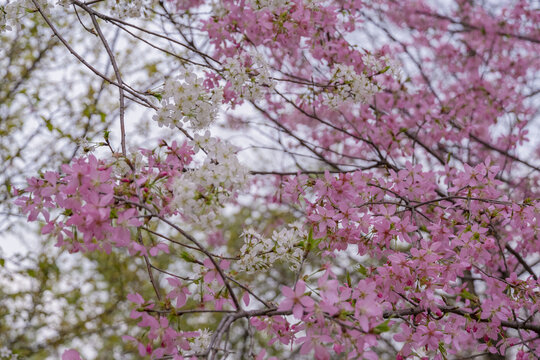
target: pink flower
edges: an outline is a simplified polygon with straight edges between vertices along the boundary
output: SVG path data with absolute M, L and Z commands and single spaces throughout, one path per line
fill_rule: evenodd
M 128 300 L 137 304 L 140 305 L 144 304 L 144 300 L 142 296 L 138 293 L 134 293 L 136 294 L 128 294 L 127 297 Z
M 413 335 L 413 339 L 418 347 L 422 346 L 427 345 L 430 350 L 437 350 L 438 348 L 439 341 L 441 341 L 443 337 L 443 333 L 437 329 L 437 326 L 435 322 L 431 321 L 426 326 L 422 325 L 418 327 L 417 332 Z
M 220 285 L 224 285 L 224 283 L 223 279 L 216 268 L 215 267 L 213 262 L 208 258 L 206 258 L 203 262 L 204 265 L 209 269 L 204 276 L 204 279 L 205 283 L 210 283 L 214 280 L 216 280 Z M 230 261 L 226 260 L 221 260 L 219 264 L 220 269 L 224 270 L 228 269 L 230 265 Z
M 170 285 L 174 287 L 172 291 L 168 293 L 167 298 L 170 299 L 176 299 L 176 307 L 179 308 L 185 305 L 187 301 L 187 295 L 191 294 L 187 287 L 184 286 L 179 279 L 171 277 L 167 278 L 167 280 Z
M 62 355 L 62 360 L 82 360 L 78 351 L 73 349 L 69 349 L 65 351 L 64 351 Z
M 305 308 L 309 309 L 313 307 L 316 302 L 308 296 L 304 295 L 306 288 L 306 284 L 302 281 L 298 281 L 294 290 L 286 286 L 282 286 L 282 293 L 285 297 L 285 301 L 282 301 L 278 309 L 280 311 L 292 310 L 294 317 L 300 320 L 302 317 Z

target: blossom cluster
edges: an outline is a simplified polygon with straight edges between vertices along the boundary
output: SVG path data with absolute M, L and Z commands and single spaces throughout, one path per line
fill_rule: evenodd
M 14 28 L 19 29 L 21 25 L 22 18 L 30 12 L 35 11 L 35 7 L 34 3 L 30 0 L 15 0 L 11 1 L 7 0 L 9 1 L 4 5 L 0 5 L 0 32 L 6 30 L 11 30 Z M 47 0 L 37 0 L 37 1 L 45 12 L 48 13 L 48 4 Z
M 198 331 L 177 331 L 165 316 L 153 316 L 153 310 L 156 304 L 150 301 L 146 302 L 140 294 L 137 293 L 128 295 L 128 300 L 137 305 L 137 308 L 132 310 L 130 316 L 133 319 L 140 319 L 137 326 L 144 329 L 144 336 L 138 338 L 127 335 L 123 336 L 124 341 L 133 343 L 138 349 L 139 355 L 143 357 L 149 356 L 153 359 L 159 358 L 169 355 L 174 356 L 174 359 L 181 360 L 191 358 L 197 355 L 205 352 L 209 345 L 212 333 L 206 329 L 202 329 Z M 178 279 L 173 279 L 170 283 L 178 286 Z M 176 290 L 174 288 L 168 295 L 168 297 L 175 294 Z
M 347 103 L 359 103 L 363 104 L 371 102 L 372 97 L 381 89 L 368 76 L 363 73 L 359 73 L 350 65 L 338 64 L 333 68 L 328 90 L 325 94 L 325 97 L 323 103 L 332 108 L 336 108 Z
M 273 11 L 284 8 L 290 4 L 290 0 L 250 0 L 248 2 L 253 9 L 256 10 L 266 10 Z
M 292 271 L 298 270 L 301 264 L 305 250 L 300 245 L 301 242 L 307 240 L 307 235 L 305 231 L 301 229 L 301 224 L 294 223 L 280 230 L 275 230 L 270 238 L 266 238 L 260 234 L 251 229 L 247 229 L 243 231 L 244 244 L 240 250 L 241 256 L 239 265 L 241 270 L 248 272 L 254 272 L 266 270 L 270 267 L 277 261 L 281 261 L 289 265 Z
M 121 19 L 128 18 L 134 18 L 139 17 L 145 13 L 145 9 L 151 8 L 153 5 L 159 2 L 156 0 L 126 0 L 120 1 L 112 0 L 108 0 L 105 4 L 106 8 L 111 12 L 111 15 L 117 17 Z
M 208 90 L 204 84 L 204 79 L 200 77 L 191 69 L 184 69 L 178 77 L 166 80 L 161 95 L 161 106 L 153 118 L 161 126 L 166 126 L 172 128 L 178 126 L 182 126 L 182 122 L 188 124 L 190 128 L 199 130 L 206 128 L 214 122 L 217 116 L 219 106 L 221 105 L 223 96 L 222 90 L 216 87 Z
M 234 198 L 247 182 L 248 170 L 238 160 L 236 153 L 236 147 L 223 140 L 211 136 L 209 131 L 202 135 L 195 135 L 192 145 L 196 152 L 204 153 L 204 160 L 198 168 L 192 169 L 172 182 L 173 196 L 171 203 L 171 208 L 178 212 L 191 223 L 207 229 L 215 228 L 219 223 L 218 216 L 222 207 L 230 200 Z
M 275 85 L 271 77 L 269 66 L 261 53 L 253 52 L 250 54 L 244 54 L 234 57 L 229 57 L 225 59 L 222 72 L 224 78 L 227 82 L 225 90 L 232 93 L 231 97 L 239 99 L 238 101 L 245 99 L 254 101 L 260 99 L 272 89 Z
M 112 168 L 92 155 L 87 158 L 77 159 L 70 164 L 62 166 L 62 174 L 51 171 L 46 172 L 40 178 L 35 177 L 28 180 L 28 186 L 23 190 L 29 195 L 21 195 L 16 202 L 28 216 L 29 221 L 37 219 L 38 215 L 42 215 L 47 224 L 42 229 L 42 234 L 53 234 L 57 240 L 57 246 L 63 246 L 72 252 L 101 250 L 110 253 L 112 246 L 129 247 L 131 254 L 140 253 L 146 254 L 146 249 L 141 245 L 131 240 L 130 227 L 138 226 L 142 223 L 138 218 L 138 212 L 135 208 L 118 206 L 113 211 L 112 207 L 115 202 L 115 186 L 120 179 L 111 178 Z
M 62 173 L 49 171 L 39 178 L 28 179 L 28 186 L 16 202 L 29 216 L 30 221 L 36 220 L 40 214 L 46 220 L 46 226 L 41 230 L 45 234 L 53 234 L 58 238 L 57 246 L 66 246 L 71 252 L 102 250 L 110 253 L 112 246 L 127 247 L 133 253 L 156 255 L 160 251 L 168 251 L 168 247 L 161 242 L 148 250 L 141 244 L 132 240 L 129 228 L 141 225 L 139 209 L 128 203 L 134 199 L 168 209 L 163 215 L 179 214 L 190 224 L 209 229 L 218 226 L 220 211 L 246 185 L 249 171 L 238 161 L 235 147 L 224 141 L 211 137 L 208 131 L 204 135 L 195 135 L 192 144 L 179 146 L 174 142 L 171 146 L 163 145 L 168 149 L 165 160 L 150 150 L 137 151 L 127 158 L 120 157 L 106 161 L 97 159 L 94 155 L 77 159 L 70 164 L 62 166 Z M 204 160 L 197 166 L 193 166 L 192 157 L 194 151 L 204 153 Z M 128 201 L 122 204 L 123 199 Z
M 0 348 L 0 359 L 3 360 L 16 360 L 19 358 L 17 354 L 14 354 L 11 350 L 4 346 Z
M 315 284 L 308 284 L 301 280 L 295 283 L 295 287 L 283 286 L 281 291 L 284 298 L 277 309 L 281 311 L 289 311 L 294 318 L 293 324 L 283 317 L 279 316 L 264 319 L 258 318 L 251 318 L 251 324 L 259 331 L 265 331 L 284 344 L 296 344 L 300 346 L 299 351 L 303 356 L 313 352 L 315 359 L 330 359 L 330 353 L 328 349 L 331 343 L 336 354 L 346 354 L 350 358 L 378 359 L 377 354 L 370 349 L 376 342 L 376 334 L 390 330 L 390 322 L 383 319 L 384 303 L 377 294 L 379 290 L 377 284 L 366 280 L 362 280 L 355 284 L 347 285 L 341 285 L 332 272 L 327 269 Z
M 388 72 L 395 78 L 399 80 L 402 76 L 402 72 L 401 68 L 396 60 L 390 58 L 387 54 L 381 57 L 377 57 L 369 53 L 362 56 L 362 60 L 364 64 L 369 70 L 371 74 L 375 75 L 384 73 Z

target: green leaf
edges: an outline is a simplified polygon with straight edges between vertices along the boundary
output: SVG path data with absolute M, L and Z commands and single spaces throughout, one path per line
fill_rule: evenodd
M 444 360 L 447 360 L 447 353 L 444 345 L 446 344 L 443 342 L 439 342 L 439 346 L 438 347 L 441 354 Z
M 465 289 L 463 289 L 460 294 L 460 297 L 473 301 L 478 301 L 478 297 L 475 295 L 469 292 Z
M 190 254 L 186 251 L 182 251 L 180 255 L 180 256 L 184 261 L 194 263 L 198 261 Z
M 386 72 L 390 69 L 390 66 L 386 66 L 380 73 L 380 74 L 384 74 Z
M 45 118 L 46 117 L 42 116 L 41 117 L 45 122 L 47 129 L 51 132 L 53 132 L 54 128 L 50 120 Z
M 0 258 L 0 267 L 4 267 L 5 265 L 5 259 L 4 258 Z
M 385 333 L 383 332 L 388 332 L 390 329 L 390 327 L 388 326 L 390 319 L 386 320 L 382 323 L 373 328 L 373 333 L 378 334 Z
M 31 277 L 35 278 L 36 276 L 37 275 L 35 270 L 33 269 L 27 269 L 26 273 Z
M 89 106 L 87 105 L 86 105 L 82 113 L 85 117 L 90 118 L 91 114 L 91 110 Z
M 307 242 L 304 247 L 305 249 L 309 251 L 315 250 L 319 247 L 318 246 L 322 240 L 322 238 L 316 239 L 313 238 L 313 228 L 310 228 L 307 240 Z
M 368 273 L 367 268 L 362 265 L 363 264 L 358 264 L 358 271 L 365 277 L 367 277 Z

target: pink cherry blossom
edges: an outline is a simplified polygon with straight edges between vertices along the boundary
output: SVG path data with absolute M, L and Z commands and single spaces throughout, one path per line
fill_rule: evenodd
M 294 290 L 286 286 L 282 286 L 282 293 L 285 298 L 280 304 L 278 310 L 291 310 L 295 318 L 301 320 L 303 316 L 305 308 L 307 311 L 315 305 L 315 301 L 305 294 L 306 286 L 303 281 L 298 281 Z

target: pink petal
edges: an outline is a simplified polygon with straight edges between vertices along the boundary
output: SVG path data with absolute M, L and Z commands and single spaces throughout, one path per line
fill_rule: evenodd
M 295 297 L 295 293 L 291 288 L 286 286 L 282 286 L 282 291 L 283 295 L 287 298 L 293 298 Z
M 300 298 L 301 305 L 302 304 L 306 307 L 310 307 L 314 306 L 315 302 L 313 299 L 307 296 L 304 296 Z
M 128 294 L 127 297 L 128 300 L 137 304 L 141 304 L 140 305 L 144 303 L 144 299 L 143 298 L 139 293 L 134 293 L 136 294 Z
M 303 313 L 303 308 L 300 304 L 296 304 L 293 308 L 293 310 L 292 311 L 295 318 L 301 320 Z
M 69 349 L 65 351 L 64 351 L 62 355 L 62 360 L 82 360 L 78 351 L 73 349 Z

